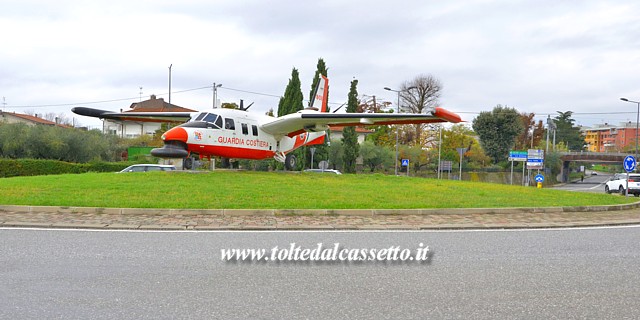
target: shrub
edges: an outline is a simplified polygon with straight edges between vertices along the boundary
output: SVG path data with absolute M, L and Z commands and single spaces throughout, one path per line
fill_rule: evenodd
M 73 163 L 54 160 L 30 159 L 0 159 L 0 177 L 28 176 L 45 175 L 65 174 L 74 173 L 99 172 L 114 172 L 119 171 L 130 165 L 130 163 L 124 162 L 113 163 L 107 162 Z

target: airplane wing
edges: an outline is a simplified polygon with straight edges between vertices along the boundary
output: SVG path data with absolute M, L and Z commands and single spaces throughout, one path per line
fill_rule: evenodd
M 403 114 L 381 113 L 344 113 L 340 114 L 316 112 L 304 112 L 286 115 L 282 117 L 277 118 L 270 122 L 261 125 L 261 129 L 266 132 L 278 136 L 284 136 L 286 135 L 291 137 L 306 131 L 323 131 L 327 129 L 329 125 L 353 126 L 404 124 L 434 123 L 445 122 L 457 123 L 462 121 L 459 115 L 438 107 L 430 113 L 426 114 Z
M 80 115 L 105 119 L 123 120 L 147 122 L 185 122 L 189 120 L 194 113 L 186 112 L 120 112 L 122 113 L 84 107 L 76 107 L 72 108 L 72 112 Z

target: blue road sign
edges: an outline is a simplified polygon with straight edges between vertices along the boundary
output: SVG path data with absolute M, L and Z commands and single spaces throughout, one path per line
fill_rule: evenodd
M 401 166 L 406 167 L 410 166 L 409 165 L 409 159 L 402 159 L 401 162 Z
M 636 164 L 636 160 L 633 155 L 629 155 L 625 157 L 623 162 L 623 166 L 626 172 L 631 172 L 636 168 L 637 162 Z
M 544 182 L 544 176 L 541 174 L 537 174 L 534 178 L 535 181 L 538 182 Z

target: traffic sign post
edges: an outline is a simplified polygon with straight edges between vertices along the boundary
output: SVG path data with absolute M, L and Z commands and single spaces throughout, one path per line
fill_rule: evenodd
M 636 167 L 637 163 L 636 164 L 636 160 L 633 155 L 629 155 L 625 157 L 623 161 L 623 166 L 626 172 L 628 173 L 633 171 Z
M 624 158 L 623 162 L 623 166 L 626 172 L 627 172 L 626 183 L 625 192 L 625 196 L 628 197 L 628 189 L 629 173 L 636 169 L 637 163 L 635 157 L 631 155 L 629 155 Z
M 401 165 L 402 167 L 406 167 L 407 172 L 407 176 L 409 176 L 409 159 L 402 159 L 401 161 Z
M 534 178 L 534 179 L 537 183 L 537 188 L 542 188 L 542 182 L 544 182 L 544 176 L 541 174 L 537 174 Z
M 511 150 L 509 153 L 509 157 L 508 159 L 511 163 L 511 174 L 510 179 L 512 186 L 513 184 L 513 173 L 514 161 L 522 162 L 526 162 L 528 153 L 527 151 L 517 151 Z M 525 166 L 523 164 L 523 182 L 524 180 L 524 170 Z

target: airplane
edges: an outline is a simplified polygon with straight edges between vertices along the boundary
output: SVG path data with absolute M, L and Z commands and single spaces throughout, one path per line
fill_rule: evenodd
M 170 129 L 162 135 L 164 147 L 152 149 L 151 154 L 156 157 L 189 159 L 196 154 L 200 159 L 215 157 L 258 160 L 273 158 L 284 163 L 288 171 L 295 167 L 296 159 L 291 152 L 303 146 L 323 144 L 330 125 L 355 126 L 431 123 L 448 122 L 457 123 L 462 121 L 459 115 L 439 107 L 427 114 L 359 113 L 327 113 L 328 77 L 321 76 L 310 106 L 303 110 L 280 117 L 274 117 L 248 112 L 246 108 L 234 109 L 218 108 L 200 112 L 115 112 L 83 107 L 74 107 L 71 111 L 79 115 L 106 119 L 163 122 L 185 122 Z

